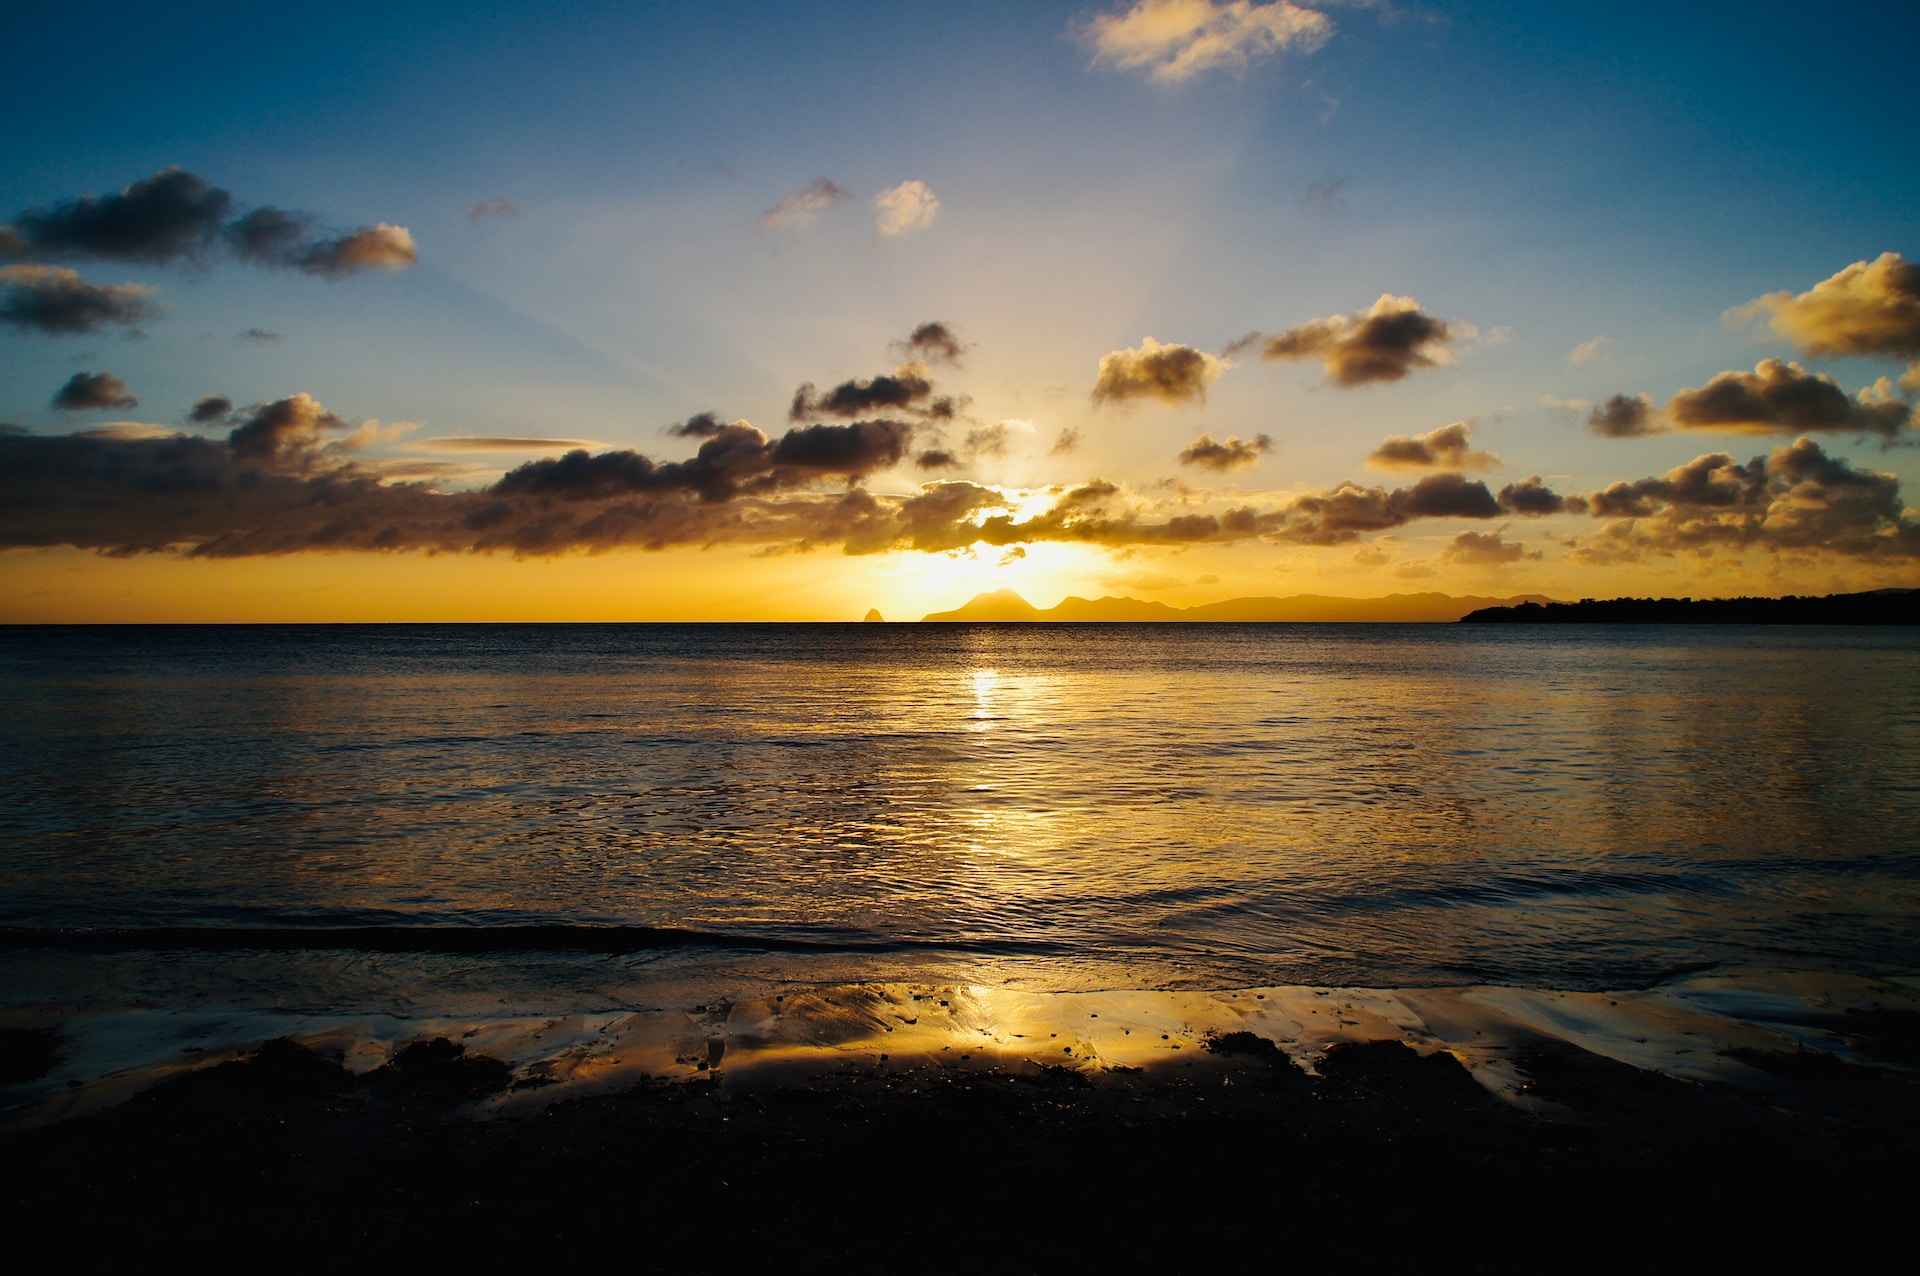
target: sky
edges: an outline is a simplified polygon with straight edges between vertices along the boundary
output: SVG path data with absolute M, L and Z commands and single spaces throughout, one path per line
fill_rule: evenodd
M 1400 4 L 1142 0 L 1073 4 L 335 5 L 315 14 L 232 5 L 26 4 L 0 13 L 0 111 L 12 121 L 0 202 L 0 621 L 515 619 L 907 619 L 1007 587 L 1038 603 L 1116 593 L 1183 606 L 1250 594 L 1805 594 L 1920 583 L 1920 218 L 1908 53 L 1920 32 L 1913 6 Z

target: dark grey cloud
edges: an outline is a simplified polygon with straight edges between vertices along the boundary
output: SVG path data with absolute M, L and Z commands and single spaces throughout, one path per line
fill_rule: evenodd
M 1176 456 L 1180 464 L 1224 472 L 1254 465 L 1274 447 L 1270 436 L 1263 433 L 1245 441 L 1233 435 L 1217 442 L 1210 434 L 1202 433 Z
M 44 257 L 86 257 L 159 263 L 199 254 L 209 245 L 232 203 L 230 194 L 179 168 L 170 168 L 133 183 L 117 194 L 81 197 L 48 208 L 26 211 L 14 219 L 13 235 L 18 245 L 16 255 L 31 254 Z
M 1669 401 L 1665 415 L 1677 428 L 1745 433 L 1783 433 L 1832 432 L 1871 433 L 1890 438 L 1904 430 L 1913 419 L 1913 408 L 1897 400 L 1867 404 L 1849 395 L 1830 378 L 1777 359 L 1763 359 L 1751 373 L 1732 371 L 1717 374 L 1703 387 L 1681 391 Z
M 1565 513 L 1584 513 L 1588 505 L 1584 497 L 1558 494 L 1547 486 L 1541 476 L 1533 475 L 1520 482 L 1508 484 L 1501 489 L 1497 499 L 1501 509 L 1509 513 L 1526 517 L 1537 517 Z
M 1467 531 L 1456 536 L 1440 556 L 1456 564 L 1487 566 L 1509 565 L 1526 560 L 1541 560 L 1544 556 L 1540 550 L 1529 551 L 1523 544 L 1505 539 L 1502 531 L 1483 533 Z
M 962 462 L 956 454 L 944 448 L 931 448 L 921 452 L 915 459 L 916 466 L 922 470 L 956 469 L 961 467 Z
M 189 413 L 189 420 L 197 424 L 205 424 L 225 419 L 232 413 L 234 406 L 230 399 L 223 396 L 207 396 L 198 400 Z
M 1094 404 L 1124 403 L 1147 398 L 1173 404 L 1204 401 L 1208 385 L 1229 366 L 1222 360 L 1186 345 L 1163 344 L 1148 336 L 1139 347 L 1112 351 L 1101 358 L 1092 395 Z
M 931 321 L 918 325 L 905 340 L 895 344 L 904 357 L 919 360 L 928 364 L 958 366 L 966 349 L 949 324 L 939 321 Z
M 1500 465 L 1499 458 L 1490 453 L 1472 451 L 1471 446 L 1471 422 L 1456 421 L 1420 435 L 1387 437 L 1367 458 L 1369 466 L 1386 469 L 1487 469 Z
M 311 233 L 311 219 L 304 215 L 272 207 L 260 207 L 235 220 L 224 228 L 224 236 L 232 252 L 243 260 L 260 265 L 282 267 L 294 264 L 304 250 Z
M 100 285 L 87 282 L 70 268 L 33 264 L 0 267 L 0 322 L 44 333 L 58 335 L 90 333 L 112 324 L 130 328 L 158 313 L 150 300 L 151 289 L 135 284 Z
M 1263 360 L 1319 359 L 1330 382 L 1344 388 L 1400 380 L 1415 370 L 1451 362 L 1451 343 L 1471 330 L 1424 313 L 1415 299 L 1384 294 L 1366 311 L 1323 317 L 1276 334 L 1250 333 L 1228 349 L 1228 355 L 1256 345 Z
M 76 372 L 53 396 L 50 406 L 63 411 L 75 411 L 132 408 L 138 406 L 138 399 L 120 378 L 108 372 Z
M 705 439 L 693 458 L 680 462 L 658 462 L 628 449 L 595 455 L 579 449 L 559 458 L 528 462 L 505 475 L 495 489 L 501 493 L 537 495 L 566 500 L 597 500 L 624 495 L 678 491 L 695 493 L 707 501 L 723 502 L 739 496 L 791 489 L 825 479 L 856 481 L 900 463 L 907 455 L 913 427 L 905 423 L 881 419 L 841 425 L 814 425 L 790 429 L 776 441 L 746 422 L 731 423 Z
M 872 412 L 910 410 L 925 406 L 932 396 L 933 384 L 923 375 L 912 368 L 904 368 L 892 374 L 884 374 L 867 381 L 849 380 L 834 387 L 824 395 L 818 393 L 812 383 L 805 383 L 796 390 L 789 409 L 789 419 L 798 423 L 817 416 L 855 418 Z M 947 417 L 954 415 L 952 402 L 948 401 L 940 415 Z
M 682 422 L 667 427 L 665 432 L 670 436 L 685 438 L 709 438 L 717 436 L 731 424 L 710 411 L 706 411 L 695 415 Z
M 237 334 L 236 339 L 252 343 L 265 344 L 277 343 L 283 340 L 283 335 L 278 332 L 258 327 L 251 327 Z
M 493 197 L 473 203 L 469 208 L 468 213 L 470 220 L 478 221 L 493 218 L 510 218 L 518 215 L 519 210 L 512 201 L 504 197 Z
M 1592 409 L 1587 422 L 1589 429 L 1602 436 L 1615 438 L 1636 437 L 1662 432 L 1662 427 L 1655 419 L 1652 402 L 1644 395 L 1615 394 Z
M 182 169 L 170 168 L 135 182 L 116 195 L 83 197 L 50 207 L 22 212 L 0 238 L 0 256 L 85 257 L 158 263 L 198 257 L 221 240 L 241 260 L 335 277 L 370 269 L 399 269 L 414 264 L 417 250 L 407 229 L 381 222 L 332 237 L 314 237 L 310 216 L 263 206 L 225 223 L 234 202 L 229 193 Z

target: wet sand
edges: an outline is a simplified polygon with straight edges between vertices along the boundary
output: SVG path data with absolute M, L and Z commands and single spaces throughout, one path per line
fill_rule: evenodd
M 6 1025 L 6 1051 L 41 1049 L 51 1066 L 5 1088 L 6 1229 L 15 1249 L 56 1243 L 62 1267 L 127 1271 L 172 1261 L 326 1271 L 395 1261 L 491 1267 L 585 1260 L 675 1271 L 769 1265 L 810 1270 L 1256 1269 L 1332 1264 L 1358 1270 L 1686 1269 L 1858 1262 L 1904 1227 L 1905 1182 L 1920 1136 L 1920 993 L 1915 981 L 1772 976 L 1692 979 L 1641 992 L 1571 994 L 1500 988 L 1041 994 L 939 984 L 795 988 L 697 1004 L 507 1021 L 260 1018 L 164 1025 L 123 1015 Z

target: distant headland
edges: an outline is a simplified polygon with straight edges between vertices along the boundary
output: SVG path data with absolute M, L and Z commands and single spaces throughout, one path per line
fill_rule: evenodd
M 1481 608 L 1461 617 L 1467 623 L 1848 624 L 1920 624 L 1920 589 L 1895 589 L 1823 596 L 1743 597 L 1717 599 L 1653 598 L 1584 599 L 1576 603 L 1530 602 Z
M 1123 597 L 1082 598 L 1071 595 L 1052 608 L 1037 608 L 1011 589 L 980 594 L 958 609 L 924 615 L 925 622 L 1360 622 L 1451 623 L 1477 610 L 1552 601 L 1541 594 L 1506 597 L 1455 597 L 1438 593 L 1398 594 L 1375 598 L 1354 598 L 1305 594 L 1282 597 L 1243 597 L 1187 608 Z

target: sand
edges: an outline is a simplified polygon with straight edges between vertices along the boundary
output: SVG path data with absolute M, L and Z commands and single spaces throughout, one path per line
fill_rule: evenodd
M 61 1267 L 123 1271 L 180 1255 L 196 1265 L 332 1270 L 400 1261 L 489 1267 L 586 1261 L 672 1270 L 777 1266 L 807 1270 L 1077 1271 L 1092 1268 L 1293 1268 L 1305 1263 L 1371 1270 L 1688 1269 L 1864 1261 L 1874 1242 L 1903 1240 L 1904 1177 L 1920 1144 L 1920 994 L 1912 981 L 1777 975 L 1685 980 L 1652 991 L 1572 994 L 1501 988 L 1036 994 L 983 987 L 911 984 L 765 990 L 731 1001 L 512 1020 L 204 1020 L 166 1035 L 118 1016 L 58 1023 L 51 1069 L 8 1088 L 6 1225 L 13 1242 L 58 1241 Z

